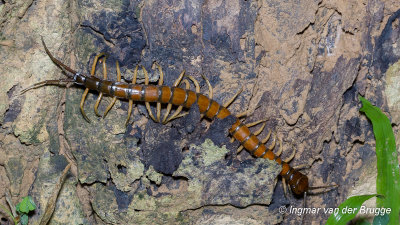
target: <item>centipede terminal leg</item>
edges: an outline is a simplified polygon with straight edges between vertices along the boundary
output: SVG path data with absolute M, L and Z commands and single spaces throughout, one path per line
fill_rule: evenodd
M 62 86 L 67 86 L 69 84 L 74 82 L 74 80 L 72 79 L 61 79 L 59 80 L 48 80 L 40 82 L 28 87 L 21 90 L 19 94 L 21 95 L 28 91 L 32 89 L 34 89 L 49 85 Z

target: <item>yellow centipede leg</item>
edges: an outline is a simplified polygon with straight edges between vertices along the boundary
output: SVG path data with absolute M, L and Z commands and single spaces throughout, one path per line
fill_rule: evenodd
M 125 123 L 126 127 L 129 123 L 130 118 L 132 111 L 133 104 L 133 100 L 129 99 L 128 113 L 127 118 Z M 132 84 L 136 84 L 138 69 L 138 64 L 135 68 L 133 77 L 132 82 Z
M 158 84 L 160 87 L 163 83 L 163 76 L 164 76 L 161 66 L 157 63 L 154 64 L 158 67 L 158 68 L 160 76 Z M 161 103 L 157 102 L 157 122 L 160 122 L 161 121 L 160 116 L 161 118 Z
M 183 116 L 188 114 L 189 113 L 184 113 L 179 115 L 180 111 L 181 112 L 183 108 L 183 106 L 179 106 L 175 112 L 164 122 L 163 123 L 165 124 L 172 120 Z M 181 81 L 185 84 L 185 88 L 188 89 L 190 88 L 190 84 L 189 83 L 186 79 Z
M 253 133 L 253 134 L 257 136 L 258 135 L 262 132 L 266 125 L 266 120 L 260 120 L 264 123 L 263 124 L 258 130 Z
M 261 132 L 263 128 L 264 130 L 265 124 L 265 121 L 267 120 L 262 120 L 258 121 L 251 123 L 245 126 L 250 127 L 256 125 L 261 122 L 264 122 L 264 123 L 261 128 L 254 133 L 254 135 L 259 135 Z M 271 133 L 271 131 L 269 131 L 267 135 L 261 142 L 264 144 L 269 140 Z M 239 146 L 237 150 L 237 154 L 239 154 L 243 148 L 243 146 Z M 232 143 L 236 140 L 232 137 L 230 141 Z M 275 137 L 274 139 L 272 149 L 275 144 Z M 269 149 L 271 149 L 270 146 Z
M 107 107 L 104 113 L 103 118 L 105 117 L 114 105 L 117 99 L 118 98 L 114 96 L 111 102 Z M 120 82 L 121 80 L 121 74 L 119 64 L 117 60 L 116 62 L 117 77 L 117 81 Z
M 272 132 L 270 131 L 272 130 L 270 130 L 267 135 L 263 140 L 260 141 L 264 144 L 268 141 L 270 137 Z
M 241 87 L 239 91 L 230 99 L 225 103 L 222 105 L 226 108 L 228 108 L 237 97 L 243 90 L 243 87 Z
M 194 83 L 195 87 L 196 93 L 200 93 L 200 87 L 198 82 L 194 77 L 190 75 L 186 75 L 186 77 L 187 77 Z
M 184 106 L 179 106 L 176 110 L 173 115 L 172 115 L 165 121 L 163 121 L 163 124 L 165 124 L 174 119 L 184 116 L 188 114 L 187 112 L 180 114 L 178 114 L 182 111 L 183 107 Z M 194 83 L 195 87 L 196 93 L 200 93 L 200 87 L 198 82 L 194 77 L 189 75 L 184 75 L 188 78 Z M 188 81 L 186 80 L 181 81 L 184 82 L 185 82 L 185 88 L 188 89 L 190 88 L 190 85 Z
M 293 159 L 295 155 L 296 150 L 293 146 L 294 151 L 293 152 L 287 159 L 281 161 L 287 162 L 285 163 L 288 163 Z M 300 164 L 302 165 L 295 166 L 292 168 L 296 170 L 303 169 L 311 166 L 306 164 Z M 283 177 L 282 180 L 282 182 L 284 190 L 285 197 L 286 195 L 287 197 L 287 191 L 288 189 L 291 190 L 288 188 L 287 187 L 286 181 Z M 280 139 L 278 139 L 280 143 L 281 146 L 282 143 Z M 280 151 L 282 151 L 281 149 Z
M 163 118 L 162 123 L 165 124 L 167 120 L 167 119 L 172 107 L 172 104 L 168 104 L 167 107 L 166 112 Z M 174 81 L 173 87 L 177 87 L 181 81 L 185 73 L 185 70 L 183 70 L 175 82 Z
M 201 75 L 206 82 L 209 90 L 209 99 L 212 99 L 213 97 L 213 89 L 211 84 L 207 78 L 202 74 L 203 75 Z
M 248 127 L 256 126 L 257 125 L 261 123 L 263 123 L 263 124 L 258 130 L 253 133 L 253 134 L 257 136 L 258 135 L 262 132 L 266 125 L 266 123 L 267 119 L 263 119 L 265 120 L 261 120 L 247 124 L 245 125 Z M 239 154 L 242 150 L 244 147 L 241 145 L 240 145 L 237 150 L 237 154 Z M 233 142 L 232 139 L 231 142 Z
M 96 100 L 94 107 L 95 114 L 100 117 L 102 116 L 98 113 L 98 107 L 102 98 L 103 94 L 104 93 L 100 92 L 98 98 Z
M 91 72 L 91 76 L 95 76 L 95 71 L 98 60 L 99 62 L 100 57 L 103 57 L 104 55 L 104 60 L 100 60 L 100 61 L 103 65 L 103 73 L 104 79 L 107 79 L 107 74 L 106 61 L 107 55 L 106 57 L 105 53 L 99 53 L 95 58 L 93 63 Z M 98 97 L 96 100 L 94 107 L 95 114 L 100 117 L 102 116 L 98 113 L 98 107 L 103 96 L 103 93 L 100 92 Z
M 80 109 L 83 116 L 90 124 L 90 120 L 86 115 L 84 111 L 84 108 L 83 108 L 86 97 L 89 91 L 89 88 L 86 88 L 82 96 L 80 104 Z
M 285 178 L 282 178 L 282 181 L 285 198 L 286 197 L 288 196 L 287 193 L 288 187 L 287 189 L 286 180 Z
M 284 160 L 281 160 L 287 163 L 289 163 L 295 156 L 296 150 L 293 146 L 292 144 L 292 146 L 293 150 L 291 155 Z M 280 144 L 281 146 L 282 144 L 282 142 L 279 138 L 278 140 Z
M 210 82 L 209 81 L 203 74 L 201 75 L 204 80 L 205 80 L 209 90 L 209 98 L 212 99 L 213 95 L 213 89 Z M 201 118 L 205 117 L 204 116 L 204 115 L 205 114 L 201 115 Z
M 150 103 L 149 102 L 145 102 L 145 105 L 150 117 L 152 117 L 150 118 L 154 120 L 152 121 L 159 122 L 154 116 L 152 112 L 150 107 Z M 145 85 L 148 85 L 149 83 L 149 77 L 147 71 L 144 67 L 143 65 L 142 68 L 142 69 L 144 73 L 145 77 Z
M 274 131 L 274 137 L 272 142 L 270 146 L 267 147 L 268 150 L 272 150 L 275 146 L 276 142 L 276 134 Z M 264 141 L 263 143 L 265 144 Z
M 282 154 L 283 150 L 282 142 L 280 138 L 277 138 L 279 143 L 279 147 L 280 146 L 278 151 L 276 153 L 277 156 L 280 156 Z M 285 162 L 287 161 L 281 160 Z M 293 156 L 294 158 L 294 155 Z

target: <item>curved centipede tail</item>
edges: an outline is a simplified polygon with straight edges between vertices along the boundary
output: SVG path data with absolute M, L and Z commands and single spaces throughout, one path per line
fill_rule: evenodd
M 340 186 L 337 184 L 332 184 L 334 185 L 320 186 L 312 186 L 308 188 L 309 191 L 307 193 L 312 195 L 317 194 L 328 192 Z M 326 189 L 328 190 L 324 190 L 320 192 L 310 192 L 311 190 L 315 190 L 317 189 Z M 329 189 L 330 188 L 332 189 Z
M 62 79 L 58 80 L 48 80 L 37 83 L 25 88 L 20 91 L 19 95 L 22 95 L 28 91 L 34 89 L 49 85 L 61 86 L 65 86 L 70 83 L 72 83 L 75 81 L 72 79 Z
M 44 41 L 43 37 L 41 37 L 41 40 L 45 50 L 47 54 L 54 63 L 58 66 L 64 71 L 67 71 L 71 73 L 74 74 L 72 75 L 70 75 L 67 73 L 65 73 L 65 75 L 71 78 L 73 78 L 73 76 L 74 75 L 78 72 L 74 70 L 64 64 L 53 56 L 48 49 Z

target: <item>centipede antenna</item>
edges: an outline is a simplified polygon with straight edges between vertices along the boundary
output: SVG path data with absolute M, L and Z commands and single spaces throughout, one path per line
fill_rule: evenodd
M 290 188 L 289 190 L 286 183 L 286 179 L 282 177 L 282 183 L 285 197 L 287 198 L 287 190 L 291 191 L 290 190 Z
M 303 201 L 303 209 L 306 209 L 306 202 L 307 192 L 304 192 L 303 198 L 304 196 Z M 304 224 L 305 214 L 307 213 L 303 213 L 302 215 L 301 224 Z
M 65 70 L 75 75 L 77 72 L 64 64 L 53 56 L 48 49 L 44 41 L 43 37 L 41 37 L 41 40 L 45 50 L 47 54 L 54 63 L 63 70 Z M 73 77 L 74 76 L 67 73 L 64 74 L 72 79 Z

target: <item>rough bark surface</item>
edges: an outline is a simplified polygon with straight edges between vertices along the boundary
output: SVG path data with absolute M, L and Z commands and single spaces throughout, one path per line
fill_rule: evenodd
M 124 80 L 131 81 L 136 64 L 142 64 L 150 73 L 150 80 L 156 83 L 160 75 L 154 67 L 155 61 L 163 67 L 165 84 L 171 86 L 182 70 L 199 80 L 202 92 L 207 93 L 208 89 L 201 75 L 207 77 L 214 88 L 214 99 L 223 104 L 243 86 L 243 91 L 229 108 L 235 115 L 247 110 L 246 123 L 268 118 L 267 125 L 260 137 L 264 137 L 270 131 L 276 131 L 283 144 L 283 159 L 296 150 L 292 165 L 306 164 L 311 167 L 302 171 L 308 176 L 312 186 L 339 184 L 336 190 L 307 198 L 307 206 L 318 208 L 336 207 L 351 194 L 374 193 L 376 163 L 372 127 L 364 115 L 359 113 L 358 95 L 364 96 L 391 116 L 396 134 L 400 120 L 399 93 L 400 72 L 400 2 L 387 0 L 349 1 L 310 0 L 294 1 L 263 0 L 255 1 L 235 0 L 203 1 L 139 1 L 43 0 L 27 1 L 0 1 L 0 187 L 0 204 L 7 205 L 5 195 L 9 192 L 15 204 L 27 195 L 31 195 L 38 206 L 30 221 L 39 221 L 59 177 L 69 162 L 73 166 L 61 190 L 51 224 L 299 224 L 302 218 L 294 214 L 277 212 L 280 206 L 301 207 L 303 200 L 292 195 L 284 196 L 280 180 L 276 181 L 280 166 L 267 160 L 254 159 L 245 150 L 236 155 L 237 143 L 231 143 L 228 136 L 229 120 L 213 121 L 202 120 L 196 108 L 188 109 L 188 115 L 164 125 L 155 123 L 150 119 L 143 104 L 137 103 L 131 119 L 135 122 L 124 127 L 129 102 L 119 100 L 105 118 L 97 117 L 93 109 L 98 93 L 89 93 L 85 103 L 85 110 L 92 123 L 87 122 L 80 113 L 79 104 L 83 89 L 76 86 L 68 88 L 44 87 L 19 95 L 21 89 L 44 80 L 64 78 L 60 69 L 54 65 L 44 51 L 40 39 L 41 35 L 52 53 L 70 67 L 88 74 L 95 56 L 101 52 L 108 52 L 107 67 L 109 79 L 116 80 L 115 60 L 119 61 Z M 329 214 L 305 215 L 305 224 L 320 224 L 325 222 Z M 104 97 L 98 111 L 103 112 L 112 98 Z M 11 223 L 5 215 L 0 214 L 0 223 Z M 103 77 L 103 71 L 99 63 L 96 76 Z M 139 73 L 139 82 L 144 82 L 143 73 Z

